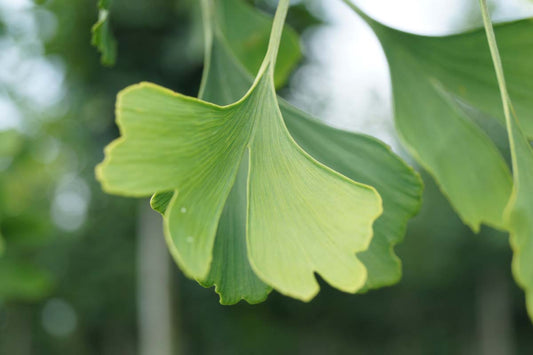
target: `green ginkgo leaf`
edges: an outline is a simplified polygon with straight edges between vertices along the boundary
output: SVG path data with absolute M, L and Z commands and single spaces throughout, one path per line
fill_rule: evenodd
M 95 46 L 101 54 L 101 63 L 107 66 L 111 66 L 115 64 L 117 53 L 117 44 L 113 33 L 110 27 L 109 18 L 109 11 L 111 0 L 99 0 L 98 5 L 99 14 L 98 15 L 98 21 L 93 26 L 91 30 L 92 34 L 91 44 Z
M 503 217 L 503 212 L 511 193 L 512 179 L 508 166 L 494 143 L 470 113 L 478 111 L 485 120 L 495 117 L 495 122 L 504 123 L 503 111 L 498 103 L 498 87 L 484 33 L 480 30 L 444 37 L 429 37 L 410 34 L 389 28 L 371 19 L 359 10 L 348 0 L 344 1 L 362 15 L 377 35 L 382 45 L 389 63 L 392 80 L 396 126 L 402 140 L 416 159 L 433 175 L 463 221 L 477 232 L 483 223 L 502 229 L 506 227 Z M 533 60 L 533 39 L 530 35 L 533 29 L 531 19 L 497 25 L 495 31 L 502 45 L 503 65 L 508 73 L 510 94 L 516 101 L 516 109 L 526 133 L 529 137 L 533 132 L 533 122 L 529 113 L 533 110 L 533 79 Z
M 316 159 L 350 178 L 376 187 L 383 199 L 384 213 L 374 225 L 374 235 L 369 250 L 359 254 L 369 272 L 365 289 L 389 285 L 398 281 L 401 275 L 401 265 L 393 250 L 393 246 L 401 240 L 404 234 L 407 221 L 417 211 L 420 200 L 421 184 L 418 175 L 384 145 L 371 137 L 345 132 L 323 125 L 280 99 L 280 108 L 288 129 L 298 144 Z M 204 286 L 215 286 L 223 304 L 237 303 L 241 298 L 253 303 L 264 300 L 270 289 L 257 278 L 249 265 L 246 253 L 245 232 L 246 199 L 245 194 L 247 173 L 243 165 L 222 214 L 216 238 L 210 275 L 206 280 L 200 280 Z M 228 104 L 240 98 L 254 81 L 240 63 L 243 58 L 232 52 L 225 32 L 230 24 L 236 28 L 231 31 L 237 32 L 239 23 L 227 21 L 225 12 L 217 11 L 209 16 L 209 8 L 204 8 L 207 43 L 206 67 L 200 97 L 219 104 Z M 154 195 L 151 206 L 163 214 L 172 196 L 171 192 Z M 283 49 L 291 47 L 281 45 L 279 57 L 297 58 Z M 223 29 L 216 25 L 221 22 L 227 24 Z M 259 68 L 251 68 L 254 73 Z M 232 0 L 236 7 L 238 2 Z
M 249 160 L 247 191 L 247 209 L 246 242 L 249 261 L 255 273 L 264 281 L 282 293 L 307 301 L 319 291 L 315 271 L 336 288 L 354 293 L 366 283 L 367 271 L 355 254 L 367 249 L 371 239 L 373 222 L 382 212 L 380 195 L 371 187 L 351 180 L 316 161 L 298 146 L 287 131 L 279 108 L 274 86 L 274 69 L 288 1 L 282 0 L 278 6 L 267 53 L 253 85 L 243 98 L 229 106 L 220 106 L 177 94 L 151 84 L 139 84 L 124 90 L 119 96 L 117 104 L 117 121 L 121 129 L 122 137 L 106 149 L 106 159 L 97 169 L 97 175 L 105 191 L 135 196 L 142 196 L 175 189 L 164 216 L 166 238 L 172 253 L 187 275 L 201 280 L 208 277 L 217 225 L 227 198 L 235 181 L 241 160 L 247 155 Z
M 463 221 L 477 231 L 482 223 L 504 229 L 503 211 L 509 197 L 512 183 L 511 175 L 503 157 L 489 137 L 461 107 L 455 98 L 462 98 L 461 93 L 471 91 L 465 87 L 489 85 L 486 78 L 495 77 L 488 65 L 483 72 L 477 58 L 481 57 L 479 49 L 469 43 L 477 40 L 479 48 L 484 42 L 483 32 L 479 30 L 473 41 L 472 34 L 455 36 L 450 38 L 431 38 L 411 35 L 375 25 L 389 62 L 393 89 L 396 127 L 403 141 L 413 155 L 436 179 Z M 439 58 L 442 62 L 449 63 L 456 72 L 474 74 L 476 67 L 479 72 L 472 76 L 456 76 L 458 84 L 449 87 L 443 79 L 455 72 L 443 66 L 434 58 Z M 486 95 L 485 102 L 489 102 L 494 99 Z M 475 106 L 483 111 L 484 106 Z
M 511 234 L 511 244 L 514 252 L 513 265 L 513 273 L 519 285 L 525 289 L 526 295 L 526 300 L 529 316 L 533 321 L 533 149 L 527 137 L 526 130 L 522 128 L 523 121 L 519 122 L 515 108 L 512 93 L 508 89 L 501 58 L 487 6 L 486 1 L 479 0 L 484 21 L 487 37 L 499 87 L 504 115 L 509 138 L 512 160 L 514 182 L 513 191 L 505 212 L 505 219 Z

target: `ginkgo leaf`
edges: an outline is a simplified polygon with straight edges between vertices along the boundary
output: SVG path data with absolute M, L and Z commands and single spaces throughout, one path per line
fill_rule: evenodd
M 359 12 L 370 25 L 380 40 L 389 63 L 393 90 L 395 118 L 397 130 L 404 144 L 425 169 L 433 175 L 463 221 L 477 232 L 483 223 L 505 230 L 503 211 L 511 193 L 512 179 L 508 166 L 494 143 L 463 107 L 460 102 L 468 104 L 472 109 L 487 113 L 485 117 L 492 115 L 503 117 L 501 107 L 497 107 L 498 87 L 493 71 L 487 44 L 482 30 L 457 35 L 441 37 L 429 37 L 414 35 L 388 28 Z M 524 23 L 499 25 L 496 33 L 501 33 L 506 51 L 510 53 L 507 64 L 511 68 L 513 81 L 512 89 L 520 99 L 521 110 L 526 111 L 533 109 L 533 103 L 528 99 L 533 92 L 533 86 L 525 78 L 533 74 L 533 65 L 530 60 L 531 50 L 531 39 L 524 27 L 532 25 Z M 351 2 L 345 0 L 354 10 L 359 11 Z
M 390 65 L 395 105 L 395 117 L 398 130 L 413 154 L 434 176 L 462 219 L 476 231 L 484 223 L 510 231 L 513 251 L 513 272 L 518 284 L 524 288 L 529 315 L 533 320 L 533 198 L 533 149 L 529 140 L 533 137 L 533 122 L 531 114 L 533 110 L 533 55 L 532 18 L 492 26 L 485 0 L 480 0 L 487 38 L 482 30 L 444 37 L 426 37 L 401 32 L 387 27 L 370 18 L 349 0 L 343 1 L 364 19 L 377 35 L 382 44 Z M 481 119 L 489 120 L 493 117 L 506 125 L 513 169 L 513 180 L 494 145 L 477 125 Z M 496 41 L 496 36 L 500 45 L 502 59 Z
M 419 208 L 421 189 L 421 182 L 417 174 L 383 144 L 372 138 L 335 129 L 321 124 L 281 99 L 280 109 L 290 132 L 298 143 L 316 159 L 340 172 L 350 178 L 376 187 L 382 196 L 384 205 L 384 213 L 374 225 L 374 236 L 369 250 L 361 254 L 361 258 L 368 270 L 368 277 L 365 289 L 379 287 L 392 284 L 398 281 L 401 275 L 401 265 L 393 250 L 393 246 L 401 240 L 404 234 L 407 221 Z M 244 209 L 247 202 L 242 198 L 233 200 L 230 196 L 225 208 L 231 218 L 225 218 L 222 214 L 213 254 L 212 276 L 208 278 L 209 282 L 201 281 L 204 286 L 216 285 L 217 291 L 221 296 L 221 303 L 235 303 L 242 298 L 252 303 L 265 298 L 269 288 L 263 287 L 249 266 L 244 248 L 245 232 Z M 218 104 L 228 104 L 242 96 L 253 81 L 230 48 L 223 29 L 215 28 L 213 37 L 207 35 L 207 64 L 200 96 Z M 152 207 L 163 214 L 172 193 L 161 193 L 152 198 Z M 243 178 L 238 178 L 233 190 L 246 191 L 246 174 Z M 231 245 L 240 240 L 233 252 L 217 247 Z M 288 54 L 282 49 L 288 46 L 281 46 L 280 57 Z M 233 26 L 238 27 L 238 23 L 230 22 Z M 216 26 L 207 26 L 207 31 Z M 207 17 L 204 21 L 213 21 Z M 232 231 L 226 235 L 224 231 Z
M 117 104 L 117 121 L 121 129 L 122 137 L 106 149 L 106 159 L 97 169 L 97 176 L 106 191 L 135 196 L 176 189 L 165 212 L 165 234 L 172 253 L 184 271 L 191 277 L 203 280 L 208 274 L 217 223 L 236 177 L 239 164 L 245 153 L 249 155 L 246 238 L 250 263 L 255 273 L 264 281 L 282 293 L 307 301 L 319 291 L 314 275 L 315 271 L 334 286 L 344 291 L 355 292 L 365 284 L 367 271 L 355 254 L 366 249 L 371 239 L 373 222 L 382 213 L 380 196 L 372 187 L 350 180 L 313 159 L 295 143 L 285 127 L 279 108 L 274 86 L 274 66 L 289 1 L 281 0 L 278 6 L 268 50 L 253 86 L 243 98 L 228 106 L 219 106 L 177 94 L 151 84 L 141 84 L 128 88 L 120 94 Z
M 513 103 L 510 99 L 515 97 L 509 92 L 502 62 L 486 1 L 479 0 L 482 12 L 487 40 L 489 46 L 501 96 L 501 103 L 508 133 L 512 159 L 514 183 L 512 194 L 505 211 L 505 219 L 511 234 L 511 244 L 514 252 L 513 263 L 513 273 L 519 285 L 525 289 L 526 295 L 526 300 L 529 316 L 533 321 L 533 182 L 533 149 L 521 124 L 518 119 Z
M 116 60 L 117 44 L 109 23 L 109 11 L 111 0 L 99 0 L 98 5 L 99 14 L 98 15 L 98 20 L 91 29 L 92 35 L 91 43 L 98 49 L 101 54 L 101 61 L 103 65 L 110 66 L 114 65 Z

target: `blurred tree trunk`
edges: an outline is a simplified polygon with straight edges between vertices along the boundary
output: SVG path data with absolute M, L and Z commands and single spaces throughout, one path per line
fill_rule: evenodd
M 139 355 L 173 355 L 173 348 L 172 291 L 170 276 L 170 259 L 163 235 L 161 216 L 152 210 L 146 201 L 142 201 L 139 207 L 137 233 L 137 263 L 138 267 L 137 292 L 139 344 Z
M 515 354 L 514 331 L 512 317 L 512 301 L 509 288 L 508 279 L 502 271 L 495 268 L 489 270 L 478 280 L 477 310 L 478 352 L 479 354 L 488 355 L 510 355 Z

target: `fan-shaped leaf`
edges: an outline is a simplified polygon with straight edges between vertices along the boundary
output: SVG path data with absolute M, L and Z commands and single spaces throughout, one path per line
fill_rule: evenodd
M 463 34 L 443 37 L 428 37 L 413 35 L 392 29 L 366 18 L 380 39 L 389 62 L 393 89 L 396 127 L 403 141 L 413 155 L 435 178 L 464 222 L 477 231 L 482 223 L 504 229 L 503 211 L 510 195 L 512 183 L 511 175 L 503 157 L 489 137 L 464 108 L 463 102 L 473 109 L 483 112 L 488 120 L 491 114 L 503 119 L 502 109 L 497 106 L 498 89 L 484 35 L 481 30 Z M 524 78 L 533 75 L 533 64 L 529 59 L 531 54 L 530 37 L 525 35 L 529 22 L 521 22 L 497 26 L 497 33 L 501 33 L 509 57 L 507 61 L 513 79 L 512 90 L 519 98 L 521 112 L 533 109 L 532 101 L 527 99 L 533 92 L 533 86 Z
M 208 274 L 217 223 L 237 174 L 237 168 L 247 148 L 249 156 L 247 230 L 248 255 L 254 272 L 280 292 L 305 300 L 311 298 L 319 289 L 313 274 L 315 270 L 335 287 L 355 293 L 366 282 L 366 269 L 354 254 L 367 248 L 372 234 L 371 225 L 381 213 L 381 199 L 373 188 L 350 180 L 314 160 L 294 142 L 285 127 L 274 89 L 274 68 L 288 2 L 284 0 L 279 5 L 267 54 L 253 86 L 242 99 L 231 105 L 222 107 L 179 95 L 150 84 L 141 84 L 127 89 L 120 95 L 117 105 L 117 118 L 123 136 L 106 150 L 106 160 L 97 168 L 97 175 L 106 191 L 137 196 L 160 191 L 176 190 L 165 212 L 165 228 L 167 240 L 174 255 L 186 273 L 195 278 L 204 279 Z

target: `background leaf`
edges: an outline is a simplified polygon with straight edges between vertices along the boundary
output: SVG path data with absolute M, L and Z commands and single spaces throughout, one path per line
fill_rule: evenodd
M 477 232 L 482 223 L 504 229 L 503 212 L 511 191 L 511 175 L 503 157 L 489 137 L 456 99 L 464 100 L 475 109 L 491 113 L 496 110 L 493 103 L 498 92 L 494 74 L 490 62 L 490 56 L 485 56 L 480 48 L 488 49 L 481 31 L 448 37 L 426 37 L 413 35 L 391 29 L 375 22 L 371 22 L 384 48 L 390 67 L 393 90 L 396 127 L 403 141 L 413 155 L 435 178 L 463 221 Z M 526 55 L 514 56 L 517 67 L 525 71 L 533 68 L 525 61 Z
M 115 64 L 117 53 L 117 43 L 110 26 L 110 19 L 109 21 L 111 0 L 99 0 L 98 7 L 98 20 L 91 29 L 92 35 L 91 43 L 98 49 L 101 54 L 101 63 L 107 66 L 111 66 Z
M 241 63 L 247 71 L 255 75 L 261 64 L 267 49 L 272 23 L 272 18 L 249 5 L 241 0 L 217 0 L 216 15 L 218 25 L 233 53 L 240 59 Z M 279 51 L 280 54 L 277 59 L 275 69 L 275 81 L 276 87 L 282 86 L 286 81 L 295 65 L 301 58 L 299 39 L 295 31 L 291 28 L 286 26 L 283 31 Z

